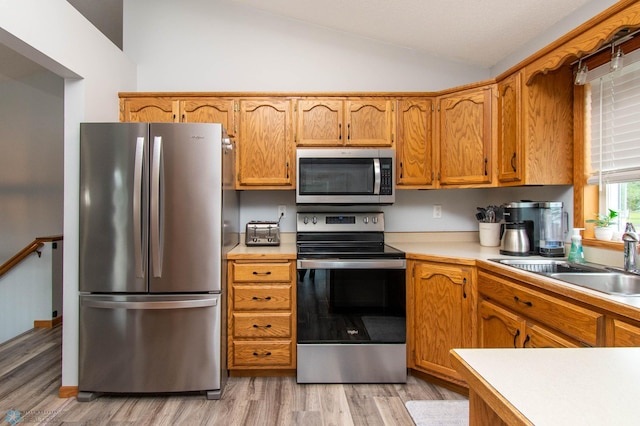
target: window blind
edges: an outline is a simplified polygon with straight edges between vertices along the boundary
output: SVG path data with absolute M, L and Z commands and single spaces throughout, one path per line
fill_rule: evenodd
M 600 184 L 617 183 L 640 180 L 640 61 L 636 61 L 616 72 L 603 74 L 602 70 L 595 70 L 596 78 L 590 82 L 590 90 L 587 95 L 587 103 L 590 107 L 591 176 L 588 180 L 588 184 Z M 610 65 L 606 64 L 603 68 Z

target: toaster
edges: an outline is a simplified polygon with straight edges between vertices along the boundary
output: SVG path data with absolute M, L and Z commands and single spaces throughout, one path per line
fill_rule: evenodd
M 246 224 L 245 241 L 245 245 L 250 246 L 280 246 L 280 234 L 279 223 L 274 221 L 251 221 Z

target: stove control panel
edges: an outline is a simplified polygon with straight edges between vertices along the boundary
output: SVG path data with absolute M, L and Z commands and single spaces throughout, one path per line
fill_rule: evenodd
M 297 213 L 297 232 L 384 232 L 384 213 L 380 212 L 359 213 L 339 213 L 329 212 L 319 213 L 306 212 L 302 213 Z

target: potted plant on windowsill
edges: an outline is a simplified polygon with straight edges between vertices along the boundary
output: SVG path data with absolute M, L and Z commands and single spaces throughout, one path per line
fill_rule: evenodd
M 594 230 L 596 239 L 600 240 L 609 241 L 611 240 L 614 232 L 612 225 L 616 224 L 615 220 L 618 216 L 617 212 L 611 209 L 608 209 L 608 214 L 596 214 L 596 219 L 589 219 L 585 222 L 589 223 L 593 223 L 595 226 Z

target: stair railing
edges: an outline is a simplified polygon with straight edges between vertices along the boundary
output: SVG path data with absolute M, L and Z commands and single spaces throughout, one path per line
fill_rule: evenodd
M 0 278 L 23 260 L 33 253 L 37 253 L 40 258 L 41 254 L 40 250 L 46 241 L 47 242 L 58 241 L 63 239 L 63 235 L 57 235 L 59 236 L 42 237 L 37 238 L 0 266 Z

